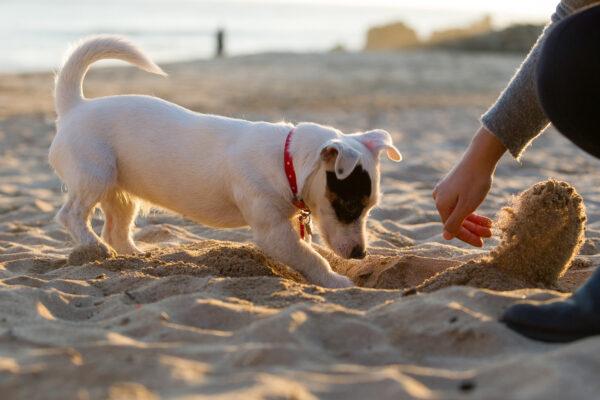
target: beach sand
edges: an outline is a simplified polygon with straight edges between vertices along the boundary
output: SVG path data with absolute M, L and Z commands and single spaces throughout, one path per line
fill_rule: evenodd
M 335 291 L 307 284 L 300 274 L 269 258 L 252 244 L 249 229 L 215 230 L 160 210 L 139 218 L 134 238 L 146 253 L 140 257 L 126 256 L 74 266 L 66 262 L 73 244 L 67 232 L 52 219 L 65 197 L 61 182 L 48 166 L 47 151 L 54 134 L 53 74 L 0 75 L 0 387 L 2 399 L 440 399 L 594 399 L 600 397 L 600 337 L 564 345 L 537 343 L 516 334 L 497 321 L 504 309 L 517 300 L 565 297 L 593 272 L 600 261 L 600 162 L 578 150 L 551 128 L 532 145 L 519 163 L 506 155 L 498 167 L 494 187 L 479 212 L 493 219 L 503 207 L 511 207 L 498 226 L 513 233 L 525 218 L 535 218 L 538 240 L 503 240 L 499 228 L 480 250 L 458 241 L 444 241 L 431 193 L 436 183 L 458 159 L 478 126 L 478 117 L 495 98 L 520 62 L 520 56 L 414 52 L 397 54 L 269 54 L 165 65 L 168 80 L 131 68 L 106 67 L 90 71 L 84 86 L 87 97 L 126 93 L 154 94 L 197 111 L 256 120 L 324 123 L 352 132 L 374 128 L 388 129 L 405 159 L 399 165 L 382 157 L 382 203 L 372 211 L 368 224 L 369 256 L 364 260 L 340 260 L 315 239 L 317 248 L 338 271 L 352 277 L 359 286 Z M 558 212 L 567 222 L 547 228 L 553 239 L 539 231 L 548 225 L 536 214 L 519 214 L 511 228 L 506 216 L 520 213 L 517 194 L 550 177 L 570 183 L 582 197 L 587 218 L 584 236 L 580 238 L 581 210 L 569 191 Z M 99 233 L 103 219 L 97 210 L 91 224 Z M 557 282 L 547 276 L 561 274 L 564 266 L 571 266 Z

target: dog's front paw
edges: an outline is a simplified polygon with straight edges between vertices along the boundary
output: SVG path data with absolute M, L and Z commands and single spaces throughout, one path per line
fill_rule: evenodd
M 89 262 L 97 260 L 101 260 L 112 257 L 116 256 L 116 252 L 109 247 L 103 243 L 94 243 L 89 245 L 80 246 L 74 249 L 68 257 L 68 264 L 73 265 L 82 265 Z
M 319 284 L 322 286 L 328 288 L 347 288 L 355 286 L 352 280 L 347 277 L 334 272 L 332 272 Z

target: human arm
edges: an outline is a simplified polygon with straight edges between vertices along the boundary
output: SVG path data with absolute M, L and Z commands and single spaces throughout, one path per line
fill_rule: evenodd
M 543 112 L 537 98 L 534 75 L 537 62 L 543 45 L 549 33 L 557 22 L 578 11 L 585 7 L 600 3 L 600 0 L 562 0 L 558 5 L 555 12 L 551 18 L 551 23 L 545 29 L 509 83 L 496 101 L 481 118 L 482 125 L 497 137 L 508 150 L 512 156 L 518 159 L 524 150 L 548 125 L 549 121 Z
M 549 124 L 538 102 L 534 82 L 534 72 L 541 48 L 545 39 L 555 23 L 584 7 L 599 3 L 599 0 L 563 0 L 558 6 L 550 24 L 546 29 L 497 101 L 482 117 L 482 126 L 473 139 L 464 155 L 451 171 L 438 183 L 433 193 L 437 208 L 444 224 L 444 238 L 448 240 L 456 237 L 472 245 L 482 246 L 481 237 L 486 237 L 487 231 L 483 229 L 490 219 L 473 218 L 473 213 L 486 197 L 492 185 L 494 171 L 499 160 L 507 149 L 515 158 L 519 157 L 527 145 Z
M 481 247 L 483 243 L 481 237 L 491 237 L 491 220 L 472 214 L 484 200 L 492 185 L 494 171 L 498 162 L 506 150 L 503 144 L 490 132 L 483 125 L 473 138 L 471 142 L 461 159 L 447 175 L 438 183 L 433 192 L 433 196 L 436 206 L 444 224 L 444 230 L 443 235 L 446 241 L 456 237 L 474 246 Z

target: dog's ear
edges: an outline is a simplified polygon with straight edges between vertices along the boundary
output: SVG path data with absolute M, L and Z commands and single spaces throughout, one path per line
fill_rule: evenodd
M 319 153 L 321 160 L 327 163 L 332 163 L 337 178 L 342 180 L 350 175 L 360 160 L 361 153 L 353 148 L 349 146 L 339 139 L 332 139 L 327 142 L 320 148 Z
M 398 149 L 393 144 L 391 136 L 387 131 L 379 129 L 358 134 L 357 139 L 371 151 L 375 158 L 377 158 L 382 150 L 386 148 L 388 157 L 392 160 L 398 162 L 402 161 L 402 156 Z

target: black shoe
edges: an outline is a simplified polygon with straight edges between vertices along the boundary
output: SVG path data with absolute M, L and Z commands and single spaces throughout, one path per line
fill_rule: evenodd
M 539 302 L 530 301 L 516 304 L 508 308 L 500 320 L 513 330 L 532 339 L 547 342 L 568 342 L 600 334 L 600 267 L 571 297 L 564 300 L 554 300 Z

